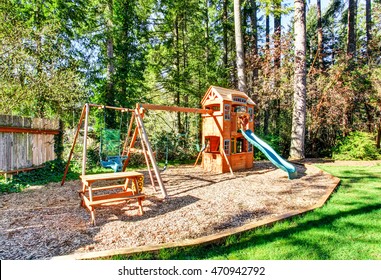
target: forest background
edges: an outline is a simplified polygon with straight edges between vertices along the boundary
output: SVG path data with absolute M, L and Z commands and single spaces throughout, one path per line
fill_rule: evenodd
M 63 130 L 68 131 L 75 126 L 85 102 L 132 108 L 139 102 L 199 108 L 201 99 L 210 85 L 238 88 L 236 43 L 235 39 L 233 1 L 221 0 L 0 0 L 0 113 L 36 117 L 59 118 Z M 381 1 L 325 0 L 322 10 L 320 0 L 307 2 L 305 13 L 306 19 L 306 102 L 305 157 L 330 157 L 346 159 L 380 159 L 381 117 Z M 293 108 L 295 47 L 293 21 L 293 1 L 242 0 L 240 5 L 246 84 L 246 92 L 256 103 L 256 133 L 267 140 L 279 152 L 287 158 L 290 153 L 292 113 Z M 169 159 L 186 159 L 195 155 L 201 125 L 199 115 L 162 112 L 148 112 L 145 120 L 152 143 L 161 159 L 165 157 L 164 151 L 170 146 Z M 128 117 L 115 112 L 98 110 L 91 118 L 92 136 L 97 141 L 102 128 L 119 128 L 126 132 Z M 99 140 L 91 148 L 96 155 L 99 148 Z

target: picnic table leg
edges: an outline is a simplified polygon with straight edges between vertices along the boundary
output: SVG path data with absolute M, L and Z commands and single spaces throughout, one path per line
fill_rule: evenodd
M 142 203 L 143 198 L 142 200 L 142 198 L 138 198 L 139 211 L 140 215 L 143 215 L 144 213 Z
M 94 227 L 96 225 L 95 218 L 95 210 L 93 206 L 90 206 L 91 218 L 91 222 Z M 89 200 L 91 204 L 93 201 L 92 187 L 91 184 L 89 184 L 88 188 L 89 196 Z
M 91 215 L 91 224 L 94 226 L 96 226 L 95 217 L 95 211 L 94 207 L 91 207 L 91 211 L 90 209 Z
M 125 190 L 123 191 L 127 191 L 129 182 L 130 181 L 129 178 L 126 178 L 125 184 L 123 189 Z

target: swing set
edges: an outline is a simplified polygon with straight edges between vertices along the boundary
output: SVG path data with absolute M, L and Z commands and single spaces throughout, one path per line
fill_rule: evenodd
M 125 172 L 132 152 L 137 152 L 143 154 L 148 168 L 148 172 L 152 186 L 156 192 L 156 181 L 159 186 L 163 199 L 168 197 L 167 192 L 164 186 L 157 163 L 146 132 L 143 121 L 145 109 L 172 111 L 191 113 L 211 114 L 212 110 L 204 109 L 167 106 L 148 104 L 137 104 L 135 109 L 132 109 L 110 106 L 91 104 L 86 103 L 84 106 L 79 120 L 61 184 L 62 187 L 65 182 L 67 174 L 82 124 L 84 125 L 84 135 L 82 157 L 82 175 L 80 176 L 82 183 L 82 189 L 79 193 L 81 200 L 81 205 L 89 210 L 91 214 L 91 223 L 95 226 L 95 207 L 107 205 L 111 203 L 118 203 L 137 198 L 139 206 L 140 214 L 143 215 L 142 201 L 146 197 L 143 193 L 143 185 L 144 179 L 142 173 L 134 172 Z M 100 153 L 102 166 L 109 167 L 118 172 L 86 175 L 87 149 L 87 143 L 89 124 L 89 118 L 90 108 L 94 107 L 100 109 L 109 109 L 131 113 L 131 117 L 126 137 L 124 141 L 122 152 L 118 155 L 106 156 L 106 160 L 102 160 L 104 146 L 107 146 L 116 141 L 120 141 L 120 131 L 111 131 L 104 129 L 101 134 L 101 144 Z M 98 187 L 93 187 L 93 182 L 122 180 L 123 184 L 110 184 L 106 186 Z M 117 192 L 95 195 L 99 191 L 108 191 L 112 189 L 118 189 L 122 191 Z M 138 138 L 140 138 L 141 146 L 141 150 L 134 148 Z M 128 137 L 132 134 L 132 138 Z

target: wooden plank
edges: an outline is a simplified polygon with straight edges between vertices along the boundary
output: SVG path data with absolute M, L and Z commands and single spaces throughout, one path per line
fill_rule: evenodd
M 71 148 L 69 155 L 68 160 L 66 164 L 64 174 L 61 182 L 61 186 L 63 186 L 66 179 L 71 160 L 74 150 L 76 142 L 78 138 L 80 129 L 82 125 L 83 120 L 86 112 L 86 106 L 84 106 L 82 110 L 80 118 L 78 123 L 77 126 L 75 134 Z
M 124 184 L 119 184 L 121 185 L 113 185 L 109 186 L 95 187 L 93 186 L 92 190 L 93 192 L 95 191 L 108 190 L 117 189 L 119 188 L 124 189 Z
M 0 133 L 0 165 L 0 170 L 4 170 L 6 166 L 5 154 L 5 150 L 6 144 L 5 135 L 4 133 Z
M 0 174 L 6 174 L 4 173 L 11 174 L 18 173 L 22 172 L 29 171 L 37 169 L 44 168 L 45 166 L 46 165 L 42 165 L 40 166 L 36 166 L 24 168 L 16 169 L 17 170 L 12 170 L 8 171 L 0 170 Z
M 90 107 L 95 107 L 99 109 L 103 109 L 104 108 L 116 110 L 126 112 L 133 112 L 134 110 L 132 109 L 120 107 L 111 106 L 105 105 L 93 104 L 89 104 Z
M 89 111 L 90 109 L 89 104 L 85 104 L 85 108 L 84 125 L 84 131 L 83 144 L 82 163 L 82 175 L 85 175 L 86 171 L 87 153 L 87 145 L 88 127 Z
M 207 114 L 213 114 L 213 110 L 211 110 L 196 108 L 181 107 L 169 106 L 160 105 L 150 104 L 138 104 L 139 108 L 157 110 L 169 111 L 182 112 L 192 113 Z
M 220 150 L 229 168 L 231 174 L 234 175 L 232 168 L 226 154 L 224 150 L 224 149 L 223 145 L 221 148 L 220 146 Z M 214 120 L 217 127 L 219 131 L 221 139 L 223 140 L 224 138 L 222 129 L 216 117 L 213 116 L 213 120 Z M 230 141 L 230 138 L 229 139 Z
M 4 127 L 6 126 L 0 126 L 0 132 L 11 133 L 22 133 L 41 134 L 50 134 L 55 135 L 59 134 L 59 130 L 46 129 L 34 128 L 13 127 L 8 127 L 10 126 Z
M 83 182 L 89 182 L 105 180 L 110 180 L 123 179 L 137 177 L 143 176 L 143 174 L 138 172 L 133 171 L 129 171 L 130 172 L 105 173 L 98 174 L 82 175 L 80 177 L 82 181 Z
M 96 206 L 109 203 L 118 202 L 132 199 L 145 198 L 145 194 L 131 195 L 127 193 L 117 193 L 119 194 L 114 194 L 106 195 L 102 196 L 102 199 L 99 195 L 99 197 L 93 197 L 93 201 L 91 202 L 90 200 L 89 205 L 92 206 Z

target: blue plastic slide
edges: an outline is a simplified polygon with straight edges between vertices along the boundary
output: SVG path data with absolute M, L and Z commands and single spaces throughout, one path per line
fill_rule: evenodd
M 241 130 L 242 135 L 253 145 L 261 151 L 275 166 L 283 170 L 288 173 L 288 179 L 292 179 L 296 178 L 297 172 L 295 167 L 291 164 L 278 155 L 269 145 L 259 138 L 250 130 L 246 130 L 245 132 Z

